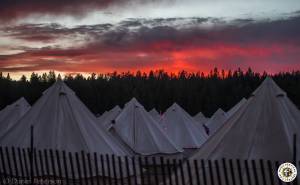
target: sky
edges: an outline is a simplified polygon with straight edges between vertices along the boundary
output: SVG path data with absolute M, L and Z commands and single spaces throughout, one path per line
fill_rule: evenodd
M 146 72 L 150 70 L 163 69 L 168 72 L 176 72 L 183 70 L 190 72 L 202 72 L 207 73 L 215 67 L 226 70 L 239 68 L 246 69 L 250 67 L 257 72 L 275 73 L 296 70 L 300 70 L 300 0 L 192 0 L 49 0 L 0 0 L 0 72 L 9 73 L 14 78 L 19 78 L 22 74 L 29 75 L 34 71 L 39 73 L 52 70 L 65 74 L 81 73 L 85 74 L 134 71 L 140 70 Z

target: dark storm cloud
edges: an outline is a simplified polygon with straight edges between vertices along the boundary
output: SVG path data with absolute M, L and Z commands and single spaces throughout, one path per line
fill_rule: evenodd
M 300 55 L 300 16 L 279 20 L 274 20 L 256 21 L 249 19 L 238 19 L 224 24 L 205 27 L 206 24 L 211 22 L 210 18 L 196 19 L 191 18 L 185 20 L 176 18 L 167 20 L 133 19 L 124 21 L 114 25 L 102 25 L 80 26 L 73 28 L 68 28 L 58 25 L 25 25 L 8 29 L 12 37 L 24 39 L 24 37 L 38 39 L 39 35 L 43 41 L 42 36 L 51 36 L 58 38 L 68 35 L 85 35 L 89 38 L 85 45 L 78 47 L 75 44 L 73 48 L 53 47 L 47 47 L 39 49 L 29 48 L 24 48 L 24 53 L 13 55 L 8 55 L 0 57 L 0 70 L 3 71 L 40 70 L 56 69 L 64 71 L 76 71 L 76 69 L 83 71 L 92 71 L 102 67 L 114 69 L 125 68 L 127 69 L 139 67 L 149 68 L 157 66 L 163 61 L 163 65 L 172 66 L 172 60 L 185 60 L 192 66 L 211 65 L 210 68 L 218 65 L 224 67 L 233 65 L 242 67 L 255 66 L 261 68 L 274 65 L 278 71 L 285 66 L 299 67 Z M 222 18 L 218 20 L 214 19 L 213 22 L 223 22 Z M 201 65 L 198 61 L 202 61 Z
M 32 14 L 57 15 L 69 15 L 81 16 L 88 13 L 89 11 L 104 8 L 111 4 L 115 3 L 119 3 L 126 2 L 126 0 L 0 0 L 0 21 L 10 21 L 14 19 L 22 18 Z

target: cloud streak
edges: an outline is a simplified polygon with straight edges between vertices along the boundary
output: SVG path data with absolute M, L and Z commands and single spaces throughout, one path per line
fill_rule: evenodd
M 229 69 L 240 67 L 244 68 L 251 67 L 260 72 L 264 71 L 277 72 L 285 70 L 300 69 L 300 36 L 300 16 L 295 16 L 287 19 L 258 21 L 250 19 L 238 19 L 227 22 L 222 19 L 210 18 L 181 18 L 159 19 L 130 19 L 114 24 L 104 24 L 69 28 L 59 25 L 24 25 L 8 27 L 3 30 L 6 35 L 13 39 L 24 40 L 33 45 L 28 47 L 21 46 L 17 49 L 23 49 L 23 53 L 8 55 L 0 55 L 0 71 L 15 72 L 22 71 L 55 70 L 69 72 L 103 72 L 137 70 L 163 69 L 167 71 L 174 72 L 182 69 L 195 72 L 200 71 L 207 72 L 214 67 Z M 51 46 L 38 48 L 34 47 L 36 42 L 42 42 L 51 43 Z M 71 44 L 67 46 L 58 41 L 65 38 Z M 82 44 L 75 44 L 78 40 Z

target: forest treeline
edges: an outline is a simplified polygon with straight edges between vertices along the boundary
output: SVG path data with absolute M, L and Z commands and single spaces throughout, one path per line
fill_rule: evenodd
M 182 71 L 177 74 L 170 74 L 162 70 L 152 71 L 146 74 L 139 71 L 135 73 L 126 72 L 128 73 L 91 74 L 88 78 L 80 74 L 63 76 L 63 79 L 66 83 L 88 107 L 95 114 L 101 113 L 112 108 L 116 105 L 124 106 L 132 97 L 136 97 L 144 106 L 148 111 L 154 107 L 159 111 L 165 111 L 172 103 L 176 102 L 193 115 L 201 111 L 207 116 L 211 116 L 219 107 L 226 111 L 244 97 L 248 98 L 253 91 L 257 88 L 262 81 L 267 75 L 267 73 L 260 74 L 254 72 L 249 68 L 246 72 L 239 69 L 225 73 L 225 71 L 216 68 L 207 75 L 200 73 L 190 73 Z M 27 79 L 24 75 L 18 80 L 12 80 L 9 75 L 5 76 L 0 72 L 0 107 L 1 109 L 23 96 L 31 105 L 41 96 L 43 91 L 53 84 L 59 75 L 52 71 L 39 75 L 33 72 Z M 271 76 L 281 88 L 286 91 L 291 100 L 300 108 L 300 71 L 288 72 L 275 74 Z

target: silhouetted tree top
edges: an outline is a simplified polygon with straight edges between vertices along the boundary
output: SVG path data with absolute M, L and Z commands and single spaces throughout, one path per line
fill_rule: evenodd
M 122 106 L 134 96 L 149 110 L 154 107 L 159 111 L 163 112 L 176 101 L 179 104 L 191 114 L 193 115 L 201 111 L 207 116 L 211 116 L 219 107 L 227 111 L 244 97 L 248 97 L 259 85 L 268 74 L 264 72 L 263 74 L 256 73 L 250 68 L 245 71 L 239 69 L 226 71 L 215 68 L 206 75 L 202 72 L 192 73 L 181 71 L 177 74 L 173 73 L 168 73 L 162 70 L 152 71 L 146 73 L 139 71 L 135 73 L 128 72 L 120 73 L 115 72 L 106 74 L 98 74 L 92 73 L 90 76 L 86 77 L 81 74 L 68 75 L 63 78 L 67 85 L 75 91 L 77 95 L 89 108 L 93 113 L 101 113 L 112 108 L 116 105 Z M 9 74 L 5 77 L 0 71 L 0 107 L 1 109 L 23 96 L 32 104 L 43 94 L 41 93 L 54 83 L 58 76 L 55 72 L 51 71 L 48 73 L 38 74 L 33 72 L 29 78 L 22 76 L 20 80 L 12 80 Z M 300 105 L 300 71 L 292 71 L 271 75 L 281 88 L 286 91 L 291 100 L 299 107 Z

